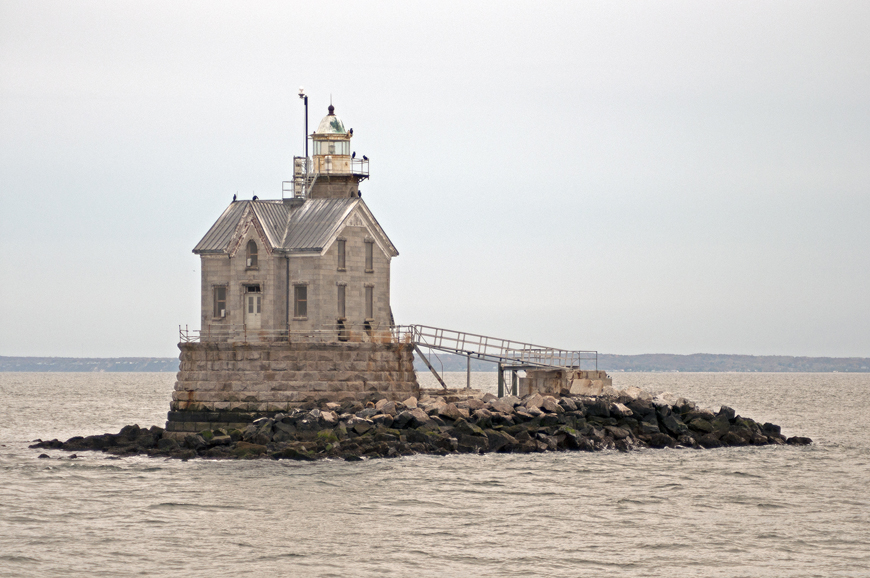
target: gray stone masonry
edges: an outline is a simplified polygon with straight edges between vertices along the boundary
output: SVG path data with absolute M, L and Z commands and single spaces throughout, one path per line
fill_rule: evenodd
M 349 399 L 364 400 L 372 395 L 397 401 L 420 395 L 413 363 L 413 349 L 406 344 L 392 343 L 238 343 L 180 343 L 180 368 L 172 397 L 167 430 L 179 432 L 226 427 L 234 428 L 258 416 L 286 411 L 308 401 L 320 400 L 337 401 Z M 195 429 L 204 423 L 211 423 L 210 427 Z

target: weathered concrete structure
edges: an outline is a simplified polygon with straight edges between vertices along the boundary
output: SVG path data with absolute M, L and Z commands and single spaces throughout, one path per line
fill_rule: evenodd
M 559 396 L 563 393 L 574 395 L 596 395 L 609 394 L 605 388 L 612 388 L 612 378 L 607 375 L 605 371 L 565 369 L 560 368 L 556 369 L 526 369 L 526 377 L 519 378 L 519 388 L 518 395 L 522 397 L 529 394 L 537 393 L 543 395 Z

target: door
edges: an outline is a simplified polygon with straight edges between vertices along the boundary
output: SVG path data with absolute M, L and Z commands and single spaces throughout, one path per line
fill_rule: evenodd
M 260 329 L 261 323 L 262 295 L 258 293 L 246 293 L 245 316 L 245 322 L 247 329 Z

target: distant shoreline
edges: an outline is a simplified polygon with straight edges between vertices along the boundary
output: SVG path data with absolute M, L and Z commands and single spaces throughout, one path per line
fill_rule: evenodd
M 851 373 L 870 373 L 870 358 L 857 358 L 764 356 L 716 354 L 695 354 L 687 355 L 665 354 L 646 354 L 632 355 L 598 354 L 598 368 L 610 372 L 717 372 L 828 373 L 834 372 Z M 14 357 L 0 356 L 0 372 L 177 372 L 179 368 L 179 358 L 147 357 L 92 358 L 46 357 Z M 457 355 L 441 354 L 431 359 L 437 371 L 467 371 L 467 358 Z M 495 364 L 472 359 L 471 370 L 477 372 L 496 372 Z M 428 372 L 426 366 L 418 358 L 415 362 L 415 370 Z

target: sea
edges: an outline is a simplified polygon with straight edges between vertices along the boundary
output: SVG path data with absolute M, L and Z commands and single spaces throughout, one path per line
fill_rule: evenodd
M 33 440 L 116 432 L 125 424 L 164 425 L 175 375 L 165 373 L 0 373 L 0 577 L 88 576 L 315 576 L 319 577 L 564 576 L 759 577 L 870 576 L 870 374 L 720 373 L 613 373 L 615 387 L 639 386 L 654 392 L 671 392 L 713 409 L 727 404 L 741 415 L 781 425 L 784 435 L 812 437 L 813 445 L 728 448 L 711 450 L 667 449 L 621 452 L 418 456 L 357 462 L 221 461 L 108 456 L 100 453 L 28 449 Z M 472 386 L 495 391 L 495 373 L 473 373 Z M 466 374 L 447 374 L 448 386 L 464 386 Z M 433 376 L 420 373 L 421 385 L 434 386 Z

